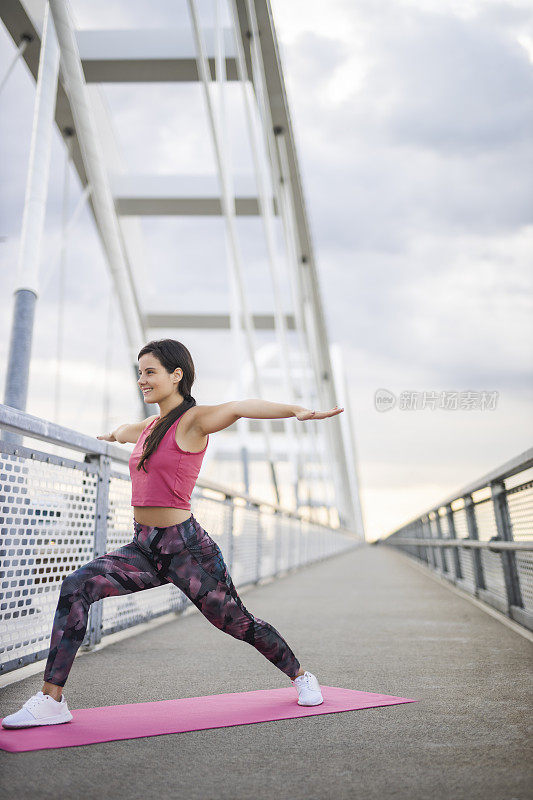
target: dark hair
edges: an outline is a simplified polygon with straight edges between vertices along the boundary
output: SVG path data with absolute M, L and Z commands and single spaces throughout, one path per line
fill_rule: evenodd
M 180 342 L 172 339 L 163 339 L 147 343 L 139 352 L 138 359 L 143 355 L 152 353 L 170 375 L 178 368 L 182 368 L 183 376 L 177 386 L 177 390 L 184 398 L 183 402 L 159 420 L 148 435 L 144 443 L 143 452 L 136 467 L 139 471 L 141 467 L 147 472 L 144 463 L 156 449 L 164 436 L 171 426 L 183 413 L 196 404 L 196 400 L 189 394 L 195 379 L 195 370 L 193 361 L 190 353 L 186 346 Z

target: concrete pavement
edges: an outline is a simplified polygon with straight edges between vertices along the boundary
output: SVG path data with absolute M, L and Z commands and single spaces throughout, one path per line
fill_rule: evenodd
M 87 800 L 143 800 L 147 798 L 197 800 L 336 800 L 400 798 L 407 800 L 526 800 L 533 797 L 533 772 L 531 767 L 532 643 L 416 568 L 406 556 L 387 548 L 367 546 L 306 567 L 283 578 L 241 593 L 246 608 L 278 628 L 305 667 L 315 673 L 322 684 L 415 698 L 420 702 L 350 712 L 20 754 L 0 752 L 0 791 L 4 799 L 83 797 Z M 218 631 L 198 611 L 76 659 L 64 691 L 71 708 L 158 700 L 291 685 L 287 677 L 250 646 Z M 11 713 L 42 685 L 41 674 L 6 687 L 1 694 L 1 716 Z

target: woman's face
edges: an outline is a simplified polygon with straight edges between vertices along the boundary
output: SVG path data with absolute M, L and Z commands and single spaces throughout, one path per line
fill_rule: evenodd
M 145 354 L 139 359 L 138 380 L 139 387 L 141 388 L 146 403 L 158 403 L 170 395 L 175 394 L 183 373 L 181 369 L 177 368 L 171 375 L 153 354 Z

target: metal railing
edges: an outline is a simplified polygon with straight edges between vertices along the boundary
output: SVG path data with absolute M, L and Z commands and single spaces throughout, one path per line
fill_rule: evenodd
M 63 579 L 84 563 L 125 544 L 133 539 L 133 514 L 127 450 L 0 404 L 0 625 L 0 675 L 47 657 L 53 617 Z M 236 587 L 258 582 L 364 544 L 346 529 L 334 529 L 306 520 L 281 508 L 200 478 L 192 497 L 192 513 L 220 546 Z M 109 597 L 92 604 L 83 649 L 91 649 L 105 636 L 173 611 L 179 614 L 192 603 L 176 586 L 171 584 L 117 597 Z M 42 443 L 39 450 L 33 446 L 35 439 Z
M 379 544 L 397 547 L 472 595 L 496 608 L 528 629 L 533 629 L 533 447 L 456 493 L 383 539 L 378 540 Z

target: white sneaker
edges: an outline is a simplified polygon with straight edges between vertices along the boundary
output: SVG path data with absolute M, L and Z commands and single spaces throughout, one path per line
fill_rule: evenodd
M 41 690 L 25 702 L 21 709 L 13 714 L 2 719 L 2 726 L 5 728 L 20 728 L 33 726 L 59 724 L 71 721 L 74 717 L 69 710 L 65 697 L 62 694 L 61 701 L 57 701 L 49 695 L 45 695 Z
M 323 698 L 318 680 L 312 673 L 305 671 L 303 675 L 296 677 L 293 682 L 297 689 L 298 695 L 298 705 L 312 706 L 321 704 L 323 702 Z

